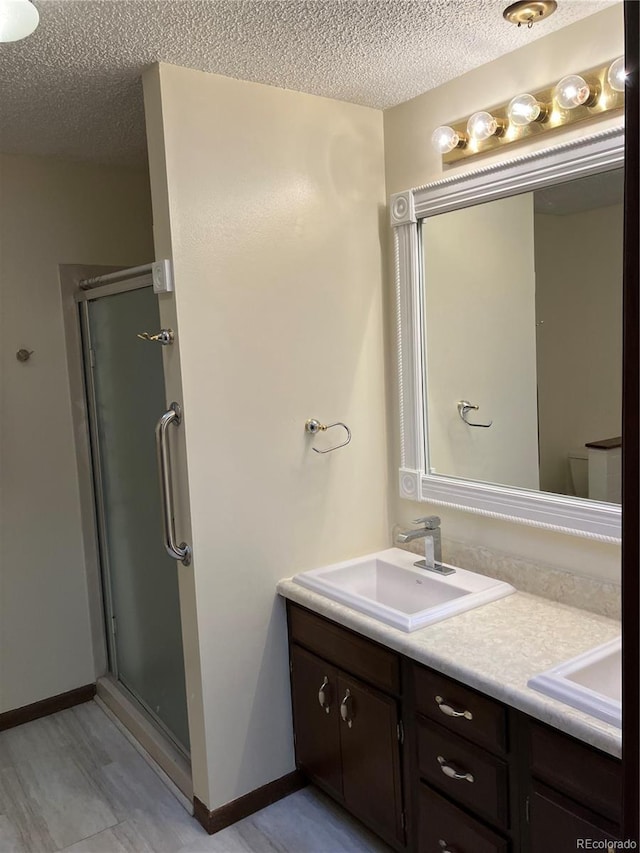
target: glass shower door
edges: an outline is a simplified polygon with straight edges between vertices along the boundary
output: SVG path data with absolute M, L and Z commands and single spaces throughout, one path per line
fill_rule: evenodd
M 138 333 L 160 329 L 158 302 L 151 285 L 100 296 L 98 288 L 84 304 L 84 331 L 90 364 L 89 388 L 93 401 L 92 435 L 105 596 L 112 673 L 186 752 L 189 746 L 185 682 L 176 562 L 166 554 L 163 544 L 162 518 L 154 432 L 156 423 L 166 408 L 161 345 L 138 339 Z

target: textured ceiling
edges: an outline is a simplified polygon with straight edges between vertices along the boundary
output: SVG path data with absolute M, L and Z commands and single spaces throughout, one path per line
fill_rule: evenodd
M 0 45 L 0 150 L 123 163 L 143 162 L 146 153 L 140 73 L 145 66 L 160 61 L 381 108 L 400 103 L 533 40 L 609 6 L 615 0 L 560 0 L 558 12 L 532 29 L 514 27 L 502 20 L 503 0 L 36 0 L 42 21 L 35 34 L 21 42 Z

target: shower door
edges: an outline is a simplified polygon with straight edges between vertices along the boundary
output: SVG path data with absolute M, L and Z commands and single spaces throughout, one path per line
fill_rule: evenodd
M 158 332 L 160 325 L 158 302 L 148 275 L 97 287 L 83 293 L 80 304 L 88 391 L 96 503 L 111 672 L 183 751 L 188 753 L 189 742 L 177 572 L 176 562 L 167 555 L 163 543 L 162 512 L 154 433 L 156 423 L 166 408 L 161 344 L 140 339 L 137 334 Z

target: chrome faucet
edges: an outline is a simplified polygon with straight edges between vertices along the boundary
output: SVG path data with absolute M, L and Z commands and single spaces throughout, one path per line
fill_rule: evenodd
M 429 516 L 414 520 L 413 523 L 423 525 L 419 528 L 398 534 L 397 539 L 399 543 L 407 543 L 419 538 L 425 538 L 425 559 L 413 563 L 417 567 L 443 575 L 449 575 L 454 573 L 455 569 L 443 565 L 442 556 L 440 518 L 436 516 Z

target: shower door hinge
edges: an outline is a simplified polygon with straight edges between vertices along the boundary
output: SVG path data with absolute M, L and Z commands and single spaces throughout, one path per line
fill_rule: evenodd
M 91 368 L 95 368 L 96 364 L 95 354 L 95 350 L 92 348 L 90 348 L 89 353 L 90 360 L 90 364 Z
M 174 289 L 172 270 L 172 265 L 170 259 L 164 259 L 152 263 L 152 276 L 153 292 L 157 294 L 162 293 L 171 293 Z

